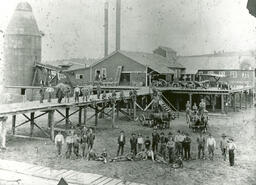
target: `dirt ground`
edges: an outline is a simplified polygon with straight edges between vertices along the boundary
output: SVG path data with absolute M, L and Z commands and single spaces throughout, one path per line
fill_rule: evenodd
M 185 117 L 182 117 L 172 122 L 172 128 L 165 131 L 166 133 L 170 131 L 175 134 L 177 130 L 188 132 L 192 138 L 192 147 L 191 151 L 193 160 L 188 161 L 184 161 L 184 168 L 174 170 L 167 165 L 155 163 L 150 161 L 130 162 L 123 162 L 103 164 L 104 163 L 93 161 L 86 161 L 82 159 L 68 159 L 56 157 L 56 150 L 53 143 L 49 140 L 35 140 L 16 138 L 9 135 L 7 142 L 7 151 L 0 151 L 0 158 L 19 161 L 42 165 L 58 169 L 69 169 L 100 174 L 111 177 L 153 185 L 186 184 L 196 185 L 197 184 L 220 185 L 229 185 L 256 184 L 256 130 L 255 109 L 251 109 L 246 111 L 241 111 L 237 113 L 231 113 L 227 116 L 211 116 L 210 118 L 208 131 L 215 137 L 218 144 L 214 161 L 208 159 L 204 160 L 196 160 L 197 153 L 196 138 L 199 133 L 194 133 L 189 129 L 185 123 Z M 117 137 L 121 129 L 124 130 L 128 139 L 133 132 L 151 136 L 152 128 L 143 127 L 139 126 L 137 122 L 129 122 L 123 119 L 117 121 L 118 128 L 111 129 L 111 120 L 101 119 L 96 133 L 95 148 L 96 152 L 101 152 L 105 147 L 110 155 L 115 157 L 117 149 Z M 235 154 L 235 167 L 230 167 L 227 160 L 225 163 L 222 159 L 219 147 L 219 141 L 222 133 L 234 138 L 238 149 Z M 28 134 L 29 130 L 29 126 L 25 126 L 18 129 L 18 134 Z M 125 147 L 125 152 L 129 152 L 129 142 Z M 46 120 L 42 119 L 40 125 L 46 125 Z M 40 135 L 39 131 L 35 129 L 36 135 Z

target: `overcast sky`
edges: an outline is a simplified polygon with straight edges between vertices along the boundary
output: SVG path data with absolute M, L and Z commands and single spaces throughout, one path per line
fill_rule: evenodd
M 256 18 L 249 15 L 246 6 L 247 0 L 122 0 L 121 37 L 121 49 L 126 50 L 152 52 L 152 50 L 160 45 L 168 46 L 177 51 L 179 55 L 189 55 L 196 54 L 211 53 L 215 50 L 235 51 L 252 49 L 256 49 Z M 93 57 L 98 58 L 103 56 L 104 50 L 104 4 L 105 0 L 27 0 L 31 5 L 40 30 L 44 32 L 42 54 L 42 59 L 47 60 L 77 57 Z M 0 29 L 5 29 L 12 14 L 19 0 L 0 0 Z M 109 53 L 115 49 L 115 0 L 108 0 L 109 4 Z

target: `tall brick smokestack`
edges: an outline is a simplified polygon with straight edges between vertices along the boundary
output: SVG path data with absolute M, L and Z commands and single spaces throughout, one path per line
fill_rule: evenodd
M 105 57 L 108 56 L 108 5 L 109 7 L 108 2 L 105 2 L 104 13 L 104 55 Z
M 121 37 L 120 39 L 121 31 L 121 0 L 116 0 L 116 50 L 120 50 L 120 43 Z

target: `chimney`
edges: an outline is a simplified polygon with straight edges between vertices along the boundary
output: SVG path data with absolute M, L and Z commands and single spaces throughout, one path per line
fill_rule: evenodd
M 108 2 L 105 2 L 104 15 L 104 55 L 105 57 L 108 56 Z
M 116 50 L 120 50 L 120 36 L 121 32 L 120 34 L 121 30 L 121 0 L 116 0 Z

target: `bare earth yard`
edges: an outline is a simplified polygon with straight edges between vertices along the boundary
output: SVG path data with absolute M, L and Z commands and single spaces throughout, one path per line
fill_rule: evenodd
M 251 185 L 256 184 L 256 130 L 255 109 L 235 113 L 231 113 L 226 117 L 222 116 L 210 117 L 209 130 L 216 139 L 218 144 L 214 161 L 207 160 L 198 160 L 196 159 L 197 153 L 196 138 L 198 134 L 191 131 L 185 123 L 185 118 L 181 117 L 173 122 L 171 129 L 164 132 L 170 132 L 174 133 L 178 130 L 189 132 L 192 139 L 192 158 L 196 160 L 187 161 L 184 162 L 184 168 L 175 170 L 164 164 L 153 163 L 149 161 L 112 163 L 104 164 L 100 162 L 92 161 L 86 161 L 82 159 L 73 159 L 57 158 L 54 144 L 49 140 L 33 140 L 17 138 L 9 136 L 7 142 L 8 150 L 0 152 L 0 158 L 5 159 L 20 161 L 42 165 L 57 169 L 65 169 L 96 173 L 111 177 L 119 178 L 131 181 L 154 185 L 171 184 L 175 185 L 182 184 L 187 184 L 194 185 L 198 184 L 221 185 L 242 185 L 247 184 Z M 101 119 L 99 122 L 99 126 L 96 132 L 95 148 L 96 152 L 101 152 L 105 147 L 110 155 L 115 157 L 117 148 L 117 137 L 121 129 L 124 130 L 128 139 L 133 132 L 151 136 L 152 128 L 143 127 L 139 126 L 137 122 L 129 122 L 123 119 L 116 121 L 119 128 L 111 129 L 111 120 Z M 219 141 L 222 133 L 226 134 L 233 137 L 238 148 L 235 154 L 235 167 L 230 167 L 227 161 L 223 163 L 219 147 Z M 29 133 L 29 126 L 25 126 L 18 129 L 18 134 Z M 125 152 L 129 152 L 129 142 L 125 147 Z M 46 120 L 42 119 L 40 125 L 46 125 Z M 40 135 L 39 131 L 35 128 L 35 135 Z

